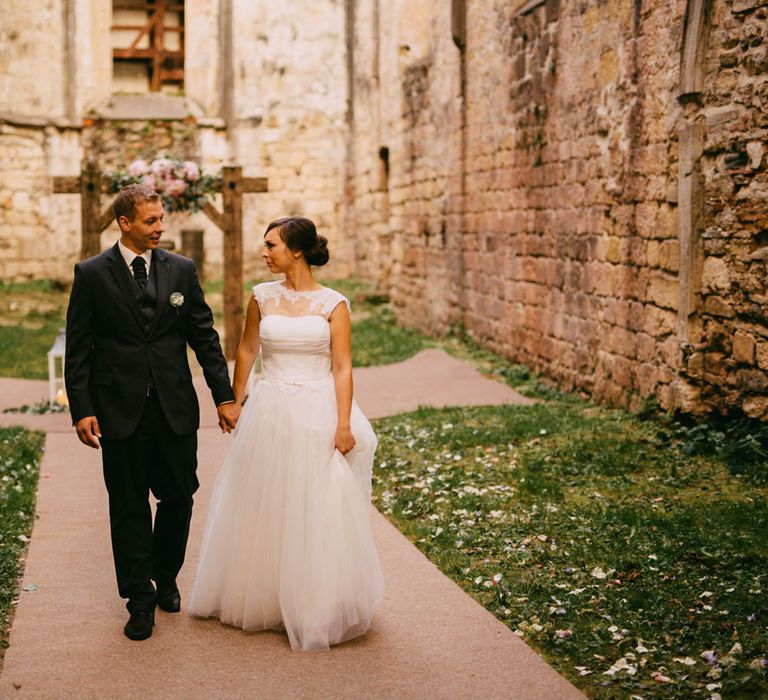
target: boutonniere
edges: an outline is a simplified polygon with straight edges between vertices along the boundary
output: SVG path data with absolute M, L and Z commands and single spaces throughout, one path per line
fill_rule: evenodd
M 173 292 L 170 296 L 169 300 L 171 305 L 175 308 L 177 315 L 184 302 L 184 296 L 179 292 Z

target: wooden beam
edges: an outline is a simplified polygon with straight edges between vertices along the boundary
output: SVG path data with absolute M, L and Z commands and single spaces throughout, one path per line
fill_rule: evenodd
M 707 33 L 709 21 L 708 10 L 710 3 L 705 0 L 688 0 L 685 17 L 685 27 L 679 73 L 679 98 L 698 94 L 703 90 L 704 74 L 704 64 L 706 57 Z
M 220 230 L 224 231 L 225 225 L 224 217 L 215 207 L 210 201 L 206 201 L 205 205 L 203 206 L 202 211 Z
M 113 51 L 113 58 L 126 60 L 133 59 L 154 59 L 158 54 L 162 58 L 184 58 L 184 52 L 180 50 L 158 50 L 150 48 L 138 49 L 115 48 Z
M 123 3 L 113 2 L 113 10 L 139 10 L 154 11 L 157 6 L 156 4 L 142 3 L 144 4 L 132 3 Z M 184 12 L 184 4 L 171 4 L 165 4 L 166 11 L 173 12 Z
M 135 11 L 137 10 L 152 11 L 156 10 L 157 6 L 156 4 L 145 4 L 119 3 L 115 2 L 113 5 L 113 10 L 131 10 Z M 166 4 L 165 8 L 167 12 L 176 12 L 183 13 L 184 9 L 183 4 Z
M 268 179 L 265 177 L 242 177 L 242 192 L 247 193 L 262 193 L 268 191 Z
M 103 209 L 100 215 L 99 224 L 99 231 L 100 233 L 107 229 L 114 220 L 114 211 L 113 209 L 114 199 L 107 207 Z
M 145 25 L 120 25 L 114 24 L 111 29 L 122 30 L 141 30 L 145 28 Z M 181 26 L 167 26 L 167 24 L 164 28 L 164 32 L 183 32 L 185 27 Z
M 54 176 L 52 179 L 53 193 L 59 193 L 78 194 L 81 192 L 80 181 L 80 176 Z
M 222 190 L 224 214 L 224 320 L 225 329 L 224 348 L 226 358 L 230 360 L 235 359 L 243 325 L 243 253 L 242 230 L 242 201 L 243 187 L 242 168 L 238 166 L 227 166 L 222 169 Z
M 101 175 L 97 165 L 94 161 L 85 159 L 82 165 L 82 173 L 80 179 L 82 237 L 81 242 L 81 260 L 97 255 L 100 251 L 100 231 L 99 226 L 101 220 L 100 203 Z

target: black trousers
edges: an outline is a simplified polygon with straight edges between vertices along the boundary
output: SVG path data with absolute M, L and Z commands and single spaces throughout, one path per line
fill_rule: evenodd
M 112 545 L 119 595 L 128 599 L 127 607 L 130 612 L 154 609 L 156 597 L 153 578 L 159 590 L 175 589 L 177 575 L 184 561 L 193 503 L 193 496 L 199 485 L 196 475 L 197 461 L 197 433 L 180 436 L 173 433 L 156 398 L 148 396 L 137 430 L 130 437 L 120 440 L 102 439 L 104 477 L 108 494 Z M 150 489 L 157 500 L 154 528 L 149 500 Z

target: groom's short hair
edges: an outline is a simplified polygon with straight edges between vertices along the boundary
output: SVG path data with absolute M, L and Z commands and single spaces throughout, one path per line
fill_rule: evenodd
M 119 190 L 113 204 L 113 211 L 115 219 L 118 223 L 121 216 L 125 216 L 130 222 L 135 218 L 137 205 L 147 202 L 154 202 L 160 200 L 160 195 L 152 189 L 145 185 L 139 184 L 131 184 Z

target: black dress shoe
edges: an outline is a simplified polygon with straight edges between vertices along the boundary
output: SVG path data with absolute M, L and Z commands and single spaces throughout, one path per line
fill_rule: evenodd
M 125 636 L 134 641 L 147 639 L 151 636 L 154 623 L 154 611 L 136 611 L 131 614 L 129 619 L 124 628 Z
M 166 612 L 173 613 L 180 612 L 181 602 L 180 594 L 178 590 L 171 590 L 167 591 L 158 591 L 157 604 L 160 609 Z

